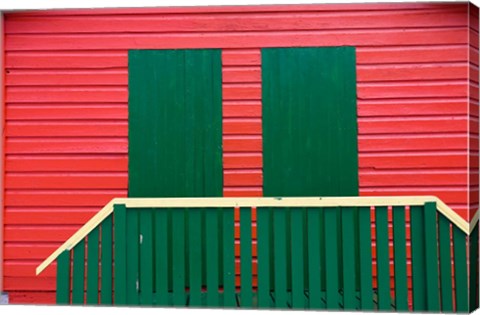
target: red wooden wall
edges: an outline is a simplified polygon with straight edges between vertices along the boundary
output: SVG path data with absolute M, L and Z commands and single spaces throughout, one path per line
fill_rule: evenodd
M 190 8 L 63 10 L 6 14 L 6 137 L 4 290 L 8 292 L 12 303 L 54 303 L 55 266 L 49 267 L 39 278 L 34 275 L 35 267 L 111 198 L 126 195 L 127 187 L 128 110 L 127 65 L 127 49 L 196 48 L 222 48 L 224 116 L 224 196 L 262 196 L 262 164 L 260 47 L 353 45 L 357 47 L 357 77 L 359 140 L 360 195 L 437 195 L 467 219 L 469 206 L 469 187 L 478 187 L 478 173 L 467 174 L 477 159 L 469 159 L 468 152 L 478 154 L 478 119 L 478 75 L 478 41 L 468 43 L 468 38 L 478 37 L 478 27 L 468 21 L 478 17 L 478 10 L 468 15 L 468 4 L 403 4 L 314 5 Z M 478 190 L 470 189 L 470 206 L 478 207 Z

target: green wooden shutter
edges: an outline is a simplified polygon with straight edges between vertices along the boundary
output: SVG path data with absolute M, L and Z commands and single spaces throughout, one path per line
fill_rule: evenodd
M 129 197 L 217 197 L 223 195 L 222 142 L 221 50 L 130 50 L 129 55 Z
M 358 168 L 355 53 L 354 47 L 326 47 L 324 48 L 274 48 L 262 49 L 262 94 L 263 116 L 263 187 L 265 196 L 358 196 Z

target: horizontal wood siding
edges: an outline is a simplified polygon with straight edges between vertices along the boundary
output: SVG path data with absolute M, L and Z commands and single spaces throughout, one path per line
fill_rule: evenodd
M 34 268 L 81 225 L 113 197 L 123 197 L 127 195 L 128 96 L 127 50 L 134 48 L 222 48 L 223 80 L 223 102 L 224 196 L 262 196 L 261 76 L 260 47 L 356 45 L 359 139 L 359 183 L 361 195 L 401 195 L 424 194 L 438 196 L 466 218 L 468 207 L 468 125 L 479 122 L 469 114 L 468 72 L 478 71 L 478 64 L 469 64 L 468 36 L 475 33 L 468 26 L 467 4 L 405 4 L 368 4 L 134 9 L 56 10 L 6 14 L 6 117 L 5 240 L 4 285 L 12 303 L 54 303 L 55 264 L 35 278 Z M 478 44 L 470 47 L 470 57 L 478 53 Z M 469 138 L 478 148 L 478 136 Z M 478 181 L 478 173 L 469 182 Z

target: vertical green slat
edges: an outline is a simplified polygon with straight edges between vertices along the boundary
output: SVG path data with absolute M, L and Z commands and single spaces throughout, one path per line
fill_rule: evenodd
M 467 273 L 466 240 L 466 236 L 459 228 L 452 224 L 453 233 L 454 255 L 455 288 L 455 296 L 456 312 L 464 313 L 468 312 L 468 282 Z
M 252 231 L 251 208 L 245 208 L 241 207 L 240 210 L 240 248 L 241 286 L 241 307 L 252 307 L 252 302 L 253 297 L 252 292 Z
M 155 209 L 155 232 L 154 230 L 155 238 L 155 287 L 157 302 L 158 305 L 164 306 L 169 305 L 168 294 L 168 254 L 168 209 Z
M 406 230 L 405 207 L 401 206 L 393 206 L 393 238 L 394 260 L 395 302 L 395 307 L 397 311 L 408 311 L 408 292 L 407 285 L 408 284 L 407 273 L 406 238 Z
M 469 307 L 469 311 L 472 312 L 478 307 L 478 267 L 479 269 L 478 260 L 478 241 L 479 233 L 478 222 L 469 236 L 470 246 L 470 288 Z
M 57 261 L 56 299 L 56 304 L 69 304 L 70 298 L 70 251 L 65 250 L 58 256 Z
M 308 262 L 309 296 L 309 309 L 321 309 L 323 305 L 321 298 L 321 260 L 320 239 L 319 234 L 321 233 L 320 224 L 320 213 L 321 209 L 317 208 L 312 208 L 307 211 L 308 221 L 308 235 L 307 239 L 308 245 Z
M 139 282 L 139 240 L 138 217 L 138 209 L 127 209 L 127 227 L 126 231 L 127 251 L 127 258 L 126 256 L 127 264 L 127 301 L 128 305 L 139 305 L 139 292 L 138 288 Z
M 269 208 L 257 208 L 257 249 L 258 271 L 258 306 L 261 308 L 268 308 L 271 306 L 270 291 L 270 276 L 271 278 L 270 267 L 271 252 L 270 245 L 270 212 L 273 211 Z
M 176 306 L 185 306 L 186 299 L 185 298 L 185 224 L 185 209 L 181 208 L 174 208 L 172 211 L 172 249 L 173 253 L 172 262 L 173 291 L 173 304 Z
M 102 222 L 101 227 L 101 294 L 100 298 L 101 304 L 106 305 L 112 305 L 112 296 L 113 292 L 112 287 L 112 247 L 113 243 L 112 234 L 112 215 L 110 215 Z
M 201 231 L 202 227 L 202 218 L 203 210 L 194 208 L 189 213 L 189 261 L 190 259 L 189 266 L 190 270 L 189 274 L 190 301 L 189 306 L 201 306 L 202 280 L 202 235 Z
M 83 238 L 73 249 L 73 267 L 72 290 L 72 304 L 84 304 L 84 297 L 85 289 L 84 291 L 85 271 L 85 241 Z
M 154 277 L 153 266 L 153 225 L 153 209 L 142 209 L 139 211 L 140 247 L 140 262 L 139 275 L 141 298 L 140 303 L 146 305 L 153 305 L 153 281 Z
M 292 272 L 291 270 L 292 284 L 291 288 L 292 292 L 292 308 L 299 309 L 305 308 L 305 297 L 304 292 L 305 288 L 304 277 L 304 238 L 303 240 L 304 232 L 304 221 L 303 214 L 304 210 L 301 208 L 291 208 L 291 264 Z
M 442 215 L 439 215 L 438 229 L 439 237 L 440 278 L 441 286 L 441 304 L 442 312 L 454 312 L 453 303 L 453 299 L 452 295 L 453 291 L 452 286 L 452 270 L 451 247 L 450 225 L 450 221 Z
M 385 311 L 391 310 L 390 285 L 390 277 L 389 246 L 388 242 L 389 238 L 388 233 L 388 207 L 375 207 L 375 223 L 376 235 L 377 269 L 378 299 L 378 310 Z
M 362 310 L 373 310 L 373 299 L 372 276 L 372 247 L 371 232 L 370 209 L 369 207 L 360 207 L 358 213 L 359 220 L 358 218 L 359 229 L 358 227 L 359 237 L 360 269 L 360 297 L 361 301 L 360 305 Z
M 437 217 L 436 202 L 427 202 L 425 205 L 424 223 L 425 239 L 426 276 L 427 298 L 427 308 L 429 311 L 438 312 L 440 309 L 439 292 L 440 294 L 439 280 L 437 242 Z
M 352 310 L 356 308 L 356 290 L 355 286 L 356 280 L 356 273 L 355 269 L 356 265 L 355 257 L 354 212 L 354 208 L 342 208 L 342 219 L 343 263 L 343 290 L 344 310 Z
M 223 209 L 223 249 L 224 281 L 224 307 L 236 307 L 235 284 L 235 256 L 234 247 L 235 249 L 234 220 L 234 208 L 229 208 L 227 209 Z
M 338 272 L 338 258 L 337 213 L 337 208 L 325 208 L 325 247 L 326 267 L 325 265 L 326 273 L 326 305 L 327 309 L 338 309 L 339 307 L 338 301 L 339 293 L 339 288 L 338 281 L 339 277 Z
M 286 209 L 280 208 L 273 208 L 273 227 L 274 233 L 273 238 L 274 244 L 273 248 L 274 278 L 274 286 L 275 308 L 287 308 L 287 283 L 286 279 L 287 271 L 287 266 L 286 261 L 287 255 L 286 250 L 287 246 L 286 233 Z
M 88 251 L 87 260 L 87 283 L 86 304 L 98 304 L 98 299 L 99 287 L 98 283 L 99 279 L 99 267 L 100 269 L 99 260 L 99 227 L 94 228 L 88 235 L 87 242 L 87 253 Z
M 219 237 L 218 224 L 217 209 L 213 208 L 206 208 L 206 212 L 206 268 L 207 272 L 206 275 L 207 301 L 207 305 L 211 307 L 219 307 L 219 290 L 218 267 L 219 269 L 218 258 L 219 247 L 218 238 Z
M 126 209 L 125 205 L 114 204 L 114 209 L 114 250 L 115 260 L 114 269 L 115 279 L 114 283 L 115 287 L 114 296 L 114 301 L 115 305 L 124 305 L 127 303 L 126 282 L 127 267 L 126 263 L 127 259 L 126 242 L 126 231 L 127 227 L 126 222 Z
M 424 206 L 410 206 L 411 220 L 411 248 L 412 256 L 411 260 L 412 270 L 412 279 L 413 311 L 425 311 L 427 308 L 426 301 L 426 292 L 425 271 L 426 267 L 425 258 L 425 248 L 424 225 Z

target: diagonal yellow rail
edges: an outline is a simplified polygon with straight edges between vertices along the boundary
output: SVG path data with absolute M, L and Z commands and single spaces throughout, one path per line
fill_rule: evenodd
M 428 202 L 435 202 L 437 206 L 437 211 L 442 214 L 466 234 L 469 235 L 478 221 L 479 217 L 479 212 L 476 213 L 469 222 L 464 219 L 437 197 L 433 196 L 383 196 L 375 197 L 370 196 L 366 197 L 296 197 L 274 198 L 270 197 L 252 198 L 247 197 L 233 198 L 226 197 L 212 198 L 114 198 L 107 204 L 73 235 L 57 249 L 36 268 L 36 274 L 38 275 L 60 255 L 63 251 L 72 249 L 76 245 L 83 239 L 105 219 L 113 212 L 113 206 L 116 204 L 123 204 L 128 208 L 176 208 L 237 207 L 348 207 L 383 206 L 413 206 L 422 205 Z

